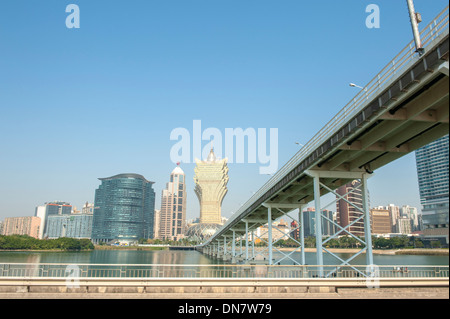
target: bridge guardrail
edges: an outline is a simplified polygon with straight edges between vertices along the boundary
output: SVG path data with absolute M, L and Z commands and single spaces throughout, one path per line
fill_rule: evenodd
M 308 265 L 300 266 L 282 265 L 179 265 L 153 264 L 149 265 L 139 264 L 62 264 L 4 263 L 0 265 L 0 279 L 19 278 L 25 279 L 30 278 L 66 278 L 70 277 L 77 278 L 144 278 L 153 279 L 157 278 L 166 279 L 195 278 L 269 278 L 273 279 L 290 278 L 295 279 L 318 278 L 320 273 L 320 266 Z M 384 278 L 449 278 L 449 266 L 397 266 L 393 265 L 383 266 L 344 266 L 329 265 L 322 267 L 326 278 L 363 278 L 367 277 Z

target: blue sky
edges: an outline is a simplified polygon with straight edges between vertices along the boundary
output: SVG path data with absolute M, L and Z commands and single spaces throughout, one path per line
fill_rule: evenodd
M 280 168 L 299 149 L 295 142 L 304 144 L 358 92 L 349 86 L 350 81 L 363 86 L 413 38 L 405 0 L 360 1 L 236 0 L 106 1 L 48 0 L 44 1 L 0 0 L 0 218 L 33 215 L 36 206 L 52 200 L 68 201 L 79 207 L 86 201 L 92 202 L 100 178 L 122 173 L 138 173 L 153 181 L 159 209 L 161 192 L 174 166 L 169 155 L 174 142 L 169 139 L 172 130 L 180 126 L 192 131 L 193 120 L 201 120 L 203 128 L 278 128 Z M 371 205 L 390 204 L 420 206 L 414 153 L 378 170 L 370 180 Z M 228 191 L 222 207 L 223 215 L 228 217 L 270 178 L 258 172 L 259 164 L 230 164 Z M 447 5 L 447 1 L 415 0 L 416 10 L 422 14 L 422 28 Z M 181 164 L 188 181 L 188 219 L 199 216 L 199 205 L 193 191 L 194 164 Z M 79 29 L 66 29 L 66 5 L 76 3 L 80 9 L 81 24 Z M 368 14 L 364 10 L 371 2 L 380 6 L 380 29 L 368 29 L 364 23 Z

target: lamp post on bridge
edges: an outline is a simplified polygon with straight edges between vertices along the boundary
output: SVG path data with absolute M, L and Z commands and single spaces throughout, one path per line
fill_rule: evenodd
M 414 39 L 416 47 L 416 51 L 421 55 L 424 51 L 421 40 L 420 35 L 418 24 L 422 21 L 421 16 L 420 14 L 415 12 L 415 10 L 413 0 L 407 0 L 408 9 L 410 17 L 411 25 L 414 37 Z
M 368 87 L 363 87 L 353 83 L 349 83 L 349 86 L 359 88 L 365 91 L 366 97 L 366 99 L 368 99 L 367 88 Z

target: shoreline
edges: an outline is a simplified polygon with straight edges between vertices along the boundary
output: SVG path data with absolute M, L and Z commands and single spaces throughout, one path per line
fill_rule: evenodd
M 415 249 L 388 249 L 384 250 L 378 249 L 373 249 L 373 254 L 380 255 L 414 255 L 437 256 L 449 256 L 449 248 L 417 248 Z M 165 250 L 169 247 L 140 247 L 134 246 L 122 247 L 100 246 L 95 246 L 95 249 L 83 250 L 65 250 L 57 249 L 49 250 L 15 249 L 0 249 L 0 253 L 5 252 L 91 252 L 97 250 L 120 250 L 143 251 Z M 358 248 L 328 248 L 329 251 L 333 253 L 356 253 L 361 250 Z M 276 248 L 281 251 L 291 251 L 296 250 L 299 248 L 289 247 Z M 305 248 L 305 252 L 316 252 L 316 248 Z
M 415 249 L 389 249 L 385 250 L 379 249 L 373 249 L 373 254 L 382 255 L 420 255 L 441 256 L 449 256 L 449 248 L 437 249 L 429 248 L 431 249 L 421 248 L 417 248 Z M 330 252 L 335 253 L 356 253 L 361 250 L 358 248 L 327 248 Z M 297 248 L 277 248 L 281 251 L 291 251 Z M 305 252 L 316 252 L 316 248 L 305 248 Z

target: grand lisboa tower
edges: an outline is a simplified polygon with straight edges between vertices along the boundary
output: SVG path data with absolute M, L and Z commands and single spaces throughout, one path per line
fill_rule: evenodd
M 222 202 L 227 192 L 228 174 L 227 158 L 223 159 L 217 159 L 212 148 L 206 160 L 201 160 L 195 159 L 196 164 L 194 180 L 195 182 L 195 194 L 197 195 L 200 205 L 200 222 L 191 226 L 187 231 L 185 236 L 191 240 L 200 241 L 206 241 L 210 237 L 222 226 L 221 209 Z

